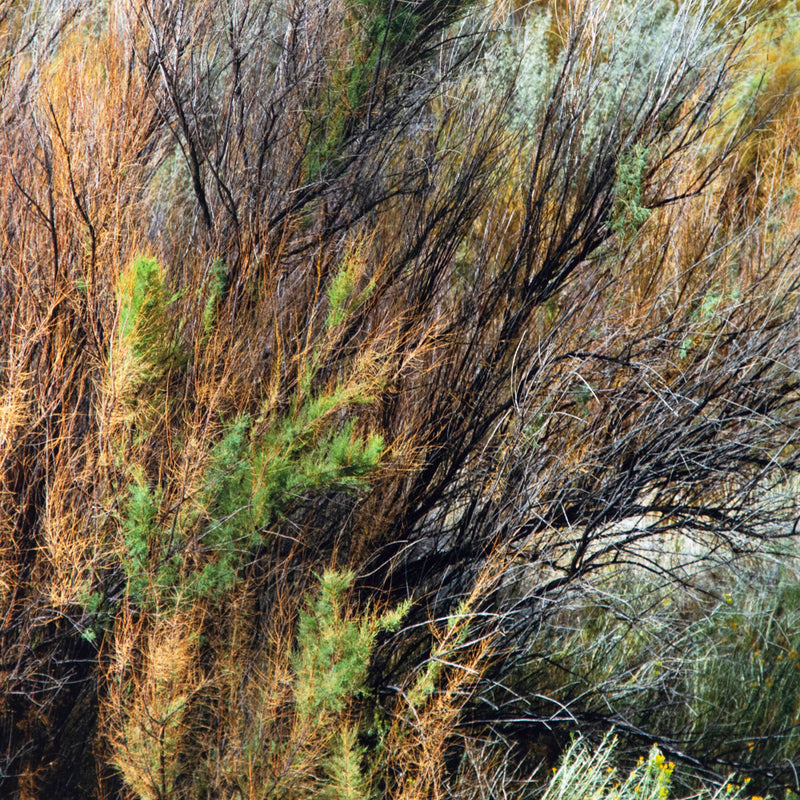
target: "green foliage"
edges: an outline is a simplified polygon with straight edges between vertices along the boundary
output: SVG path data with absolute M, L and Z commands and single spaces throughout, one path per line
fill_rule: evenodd
M 128 488 L 128 497 L 120 517 L 120 529 L 124 547 L 121 563 L 127 578 L 129 597 L 135 602 L 146 607 L 154 607 L 162 598 L 171 596 L 179 586 L 183 562 L 175 536 L 168 536 L 158 517 L 162 494 L 161 488 L 149 486 L 142 470 L 134 465 L 130 470 L 131 478 Z
M 281 507 L 279 513 L 305 492 L 318 488 L 357 489 L 364 485 L 364 477 L 377 466 L 383 447 L 383 438 L 376 434 L 361 438 L 356 435 L 354 420 L 347 421 L 339 427 L 331 429 L 324 424 L 326 416 L 341 406 L 340 401 L 347 396 L 337 390 L 331 395 L 322 395 L 312 398 L 294 418 L 288 416 L 281 419 L 268 431 L 263 440 L 253 451 L 254 467 L 254 483 L 253 506 L 258 520 L 270 518 L 272 510 Z
M 249 417 L 241 416 L 229 425 L 225 434 L 212 450 L 204 481 L 205 486 L 200 505 L 207 517 L 201 537 L 202 545 L 211 558 L 202 567 L 198 576 L 195 590 L 200 597 L 216 596 L 231 589 L 236 581 L 238 568 L 245 555 L 258 541 L 250 511 L 253 477 L 249 435 L 251 423 Z
M 376 630 L 374 625 L 368 618 L 356 622 L 343 616 L 343 596 L 353 582 L 353 573 L 327 572 L 321 578 L 318 596 L 301 612 L 297 636 L 297 650 L 291 662 L 296 674 L 295 695 L 299 717 L 309 720 L 325 712 L 340 713 L 351 696 L 362 688 Z
M 354 419 L 341 421 L 340 412 L 369 402 L 369 393 L 360 382 L 340 383 L 328 391 L 312 392 L 312 385 L 320 366 L 316 356 L 309 358 L 297 392 L 284 415 L 266 409 L 255 424 L 248 414 L 239 415 L 227 424 L 222 436 L 210 451 L 201 490 L 161 525 L 157 518 L 162 493 L 159 487 L 150 488 L 141 468 L 130 469 L 129 494 L 120 519 L 124 551 L 123 563 L 132 597 L 144 604 L 166 595 L 217 598 L 234 587 L 242 563 L 262 538 L 264 531 L 310 493 L 324 490 L 353 491 L 363 487 L 365 477 L 376 468 L 383 451 L 383 438 L 377 434 L 357 435 Z M 120 356 L 134 366 L 137 387 L 145 377 L 154 379 L 176 351 L 169 343 L 165 316 L 168 304 L 162 271 L 154 260 L 138 259 L 121 281 L 120 298 Z M 357 267 L 354 259 L 343 266 L 329 290 L 331 309 L 327 328 L 340 324 L 369 295 L 371 285 L 353 298 Z M 217 306 L 227 279 L 223 261 L 215 260 L 211 286 L 203 317 L 206 333 L 214 326 Z M 184 558 L 188 541 L 198 543 L 190 563 Z M 149 590 L 157 595 L 147 600 Z
M 0 27 L 6 50 L 5 203 L 0 425 L 0 597 L 3 601 L 6 706 L 0 724 L 14 755 L 0 758 L 0 770 L 23 795 L 52 796 L 45 786 L 73 755 L 95 773 L 98 796 L 124 790 L 104 778 L 115 763 L 132 795 L 159 797 L 365 798 L 515 796 L 514 777 L 537 766 L 528 731 L 572 720 L 578 726 L 623 719 L 643 737 L 667 736 L 710 771 L 730 756 L 790 780 L 800 749 L 798 577 L 761 565 L 764 587 L 694 578 L 719 553 L 794 533 L 795 498 L 774 518 L 759 497 L 761 484 L 798 471 L 798 323 L 782 310 L 797 301 L 796 250 L 774 251 L 797 238 L 793 122 L 770 164 L 768 146 L 748 159 L 716 120 L 758 103 L 760 76 L 729 114 L 724 87 L 741 80 L 747 40 L 726 39 L 705 22 L 716 2 L 492 3 L 446 31 L 467 3 L 352 0 L 331 4 L 210 3 L 156 4 L 151 15 L 91 2 L 57 13 L 11 3 Z M 610 745 L 599 754 L 576 748 L 563 760 L 546 798 L 665 800 L 672 770 L 657 751 L 626 777 L 615 776 Z M 765 187 L 764 214 L 780 213 L 762 231 L 757 202 L 728 246 L 727 193 L 746 191 L 729 163 Z M 400 628 L 408 607 L 376 612 L 404 582 L 430 606 L 392 647 L 376 648 L 380 631 Z M 331 562 L 369 574 L 376 606 L 352 592 L 352 571 L 327 572 L 304 599 L 297 586 Z M 687 558 L 675 568 L 658 550 L 685 526 L 694 536 Z M 676 197 L 684 205 L 643 230 L 634 259 L 621 251 L 651 215 Z M 377 474 L 385 443 L 360 411 L 374 401 L 370 416 L 392 444 L 392 463 Z M 195 757 L 209 765 L 201 792 L 190 786 Z M 745 298 L 733 320 L 728 292 L 734 276 Z M 101 659 L 83 659 L 87 645 L 102 635 Z M 33 16 L 56 20 L 44 36 L 32 27 Z M 186 630 L 171 638 L 158 629 L 179 619 Z M 83 754 L 72 746 L 86 731 L 96 739 Z M 460 757 L 475 785 L 457 785 Z M 482 616 L 464 600 L 474 582 Z M 187 641 L 182 669 L 174 668 L 180 640 Z M 773 143 L 772 116 L 758 134 Z M 176 286 L 187 294 L 179 319 Z M 367 503 L 348 496 L 370 488 Z
M 647 148 L 637 142 L 630 152 L 624 155 L 619 161 L 617 169 L 617 178 L 615 186 L 615 201 L 611 227 L 612 232 L 625 238 L 630 236 L 638 230 L 650 216 L 651 211 L 642 205 L 643 180 L 647 165 Z
M 331 751 L 325 762 L 325 769 L 327 777 L 327 785 L 323 787 L 318 795 L 324 800 L 361 800 L 370 796 L 368 790 L 367 781 L 361 770 L 361 763 L 365 755 L 365 749 L 357 744 L 357 732 L 355 728 L 347 727 L 338 734 L 332 746 Z
M 334 277 L 327 291 L 329 306 L 326 328 L 330 329 L 336 327 L 349 317 L 352 312 L 364 303 L 374 289 L 374 282 L 370 282 L 366 288 L 358 294 L 354 296 L 359 270 L 356 257 L 351 257 L 344 262 Z
M 353 8 L 361 19 L 366 35 L 366 40 L 370 48 L 369 67 L 374 70 L 381 49 L 384 60 L 389 61 L 405 48 L 411 45 L 426 22 L 419 11 L 412 5 L 402 5 L 390 0 L 353 0 Z M 439 23 L 442 27 L 452 21 L 459 9 L 466 5 L 462 0 L 449 0 L 437 4 L 436 12 L 440 18 Z
M 119 332 L 123 339 L 132 340 L 135 348 L 142 354 L 154 345 L 153 339 L 159 331 L 163 317 L 163 275 L 159 265 L 154 259 L 139 257 L 133 263 L 130 268 L 122 273 L 118 290 L 118 302 L 120 311 Z
M 354 617 L 346 612 L 346 594 L 352 586 L 354 574 L 346 571 L 326 571 L 321 578 L 316 596 L 308 597 L 300 615 L 296 638 L 296 647 L 291 659 L 294 676 L 293 692 L 298 720 L 309 742 L 324 742 L 320 762 L 326 776 L 320 787 L 321 796 L 333 800 L 353 800 L 367 797 L 367 781 L 361 769 L 364 760 L 380 758 L 379 752 L 368 753 L 357 742 L 357 728 L 347 723 L 348 712 L 356 700 L 364 694 L 367 669 L 378 633 L 385 630 L 396 630 L 408 611 L 410 603 L 406 601 L 393 610 L 381 615 L 368 612 Z
M 89 591 L 82 592 L 79 599 L 89 623 L 81 631 L 82 638 L 91 643 L 95 642 L 111 623 L 113 619 L 108 611 L 106 597 L 101 590 Z
M 351 571 L 327 570 L 318 580 L 318 585 L 305 595 L 294 632 L 294 644 L 289 654 L 282 648 L 274 656 L 287 670 L 281 669 L 277 695 L 269 680 L 256 680 L 257 687 L 247 704 L 246 713 L 259 721 L 247 723 L 233 752 L 237 758 L 229 758 L 224 765 L 230 781 L 244 797 L 269 797 L 275 800 L 301 800 L 317 796 L 326 800 L 364 800 L 375 797 L 375 781 L 380 779 L 385 754 L 380 733 L 375 742 L 375 730 L 385 724 L 377 707 L 373 726 L 368 732 L 362 718 L 365 700 L 373 704 L 366 687 L 367 668 L 374 651 L 378 632 L 396 630 L 409 610 L 408 601 L 385 613 L 355 609 L 348 597 L 355 577 Z M 283 713 L 276 714 L 278 705 Z
M 351 572 L 327 571 L 320 579 L 320 587 L 316 598 L 307 601 L 305 608 L 301 611 L 297 635 L 297 648 L 291 661 L 296 675 L 295 694 L 298 715 L 305 720 L 320 719 L 330 713 L 341 713 L 352 698 L 362 690 L 370 656 L 379 630 L 395 630 L 409 609 L 408 602 L 382 617 L 368 614 L 358 620 L 346 617 L 344 602 L 345 594 L 353 584 L 354 576 Z
M 117 283 L 116 292 L 119 316 L 117 326 L 117 334 L 122 350 L 134 363 L 138 381 L 156 380 L 167 369 L 177 363 L 180 353 L 172 331 L 168 315 L 169 307 L 177 297 L 166 292 L 164 271 L 155 259 L 139 256 L 122 272 Z
M 327 85 L 322 87 L 311 123 L 310 145 L 305 158 L 306 178 L 310 183 L 319 180 L 344 161 L 348 144 L 363 121 L 375 93 L 373 89 L 387 69 L 395 68 L 399 72 L 406 61 L 419 69 L 435 50 L 423 46 L 436 32 L 445 30 L 470 3 L 459 0 L 449 0 L 432 4 L 426 15 L 413 5 L 383 0 L 352 0 L 350 7 L 352 15 L 348 45 L 340 60 L 341 66 L 334 66 Z
M 154 491 L 148 486 L 141 470 L 133 469 L 128 489 L 129 495 L 121 518 L 121 531 L 125 547 L 125 552 L 121 562 L 128 579 L 129 593 L 135 598 L 141 599 L 145 596 L 148 583 L 148 574 L 150 547 L 158 532 L 157 519 L 158 506 L 160 499 L 160 492 Z
M 409 704 L 415 708 L 420 708 L 428 697 L 436 690 L 437 684 L 443 672 L 444 663 L 454 661 L 455 652 L 465 643 L 469 634 L 472 620 L 469 598 L 460 601 L 455 612 L 448 618 L 444 636 L 441 641 L 436 643 L 429 658 L 417 677 L 407 696 Z
M 332 411 L 366 400 L 358 393 L 340 388 L 329 394 L 322 393 L 296 405 L 295 413 L 273 419 L 260 432 L 255 430 L 251 418 L 245 414 L 235 419 L 211 451 L 201 493 L 184 509 L 174 525 L 160 525 L 157 518 L 162 491 L 149 487 L 141 470 L 132 468 L 129 495 L 122 514 L 121 531 L 125 546 L 124 564 L 132 596 L 143 602 L 149 589 L 161 596 L 175 593 L 181 586 L 190 596 L 219 597 L 234 587 L 241 566 L 248 554 L 262 539 L 263 532 L 308 493 L 325 490 L 354 491 L 364 486 L 364 479 L 377 465 L 383 451 L 383 439 L 377 435 L 357 436 L 353 420 L 333 426 Z M 201 529 L 197 534 L 203 556 L 201 562 L 186 562 L 184 552 L 190 529 L 198 524 Z
M 383 450 L 382 437 L 372 434 L 363 439 L 355 435 L 355 422 L 349 421 L 337 428 L 329 429 L 324 418 L 347 398 L 340 392 L 316 396 L 300 407 L 295 418 L 290 414 L 274 421 L 261 436 L 253 432 L 249 416 L 237 418 L 212 453 L 202 505 L 210 518 L 202 534 L 203 548 L 211 554 L 211 560 L 202 568 L 196 591 L 202 596 L 217 596 L 232 587 L 243 558 L 261 539 L 262 532 L 281 517 L 307 493 L 330 489 L 355 491 L 364 485 L 364 477 L 377 466 Z
M 228 276 L 227 268 L 222 258 L 216 258 L 213 262 L 208 282 L 208 296 L 203 311 L 202 319 L 204 330 L 207 336 L 211 331 L 216 323 L 218 306 L 227 288 Z

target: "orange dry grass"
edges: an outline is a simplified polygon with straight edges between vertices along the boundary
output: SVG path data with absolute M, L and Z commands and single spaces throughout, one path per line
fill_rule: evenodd
M 125 782 L 138 797 L 154 800 L 172 794 L 181 775 L 177 767 L 179 754 L 187 754 L 192 748 L 190 710 L 193 699 L 202 689 L 204 680 L 198 667 L 198 619 L 191 614 L 155 621 L 149 625 L 129 619 L 119 628 L 113 656 L 106 678 L 108 692 L 104 705 L 104 731 L 109 743 L 111 761 L 124 776 Z

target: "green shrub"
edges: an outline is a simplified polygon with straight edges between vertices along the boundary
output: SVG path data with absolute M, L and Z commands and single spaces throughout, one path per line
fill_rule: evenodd
M 170 305 L 176 300 L 178 295 L 169 295 L 166 289 L 164 271 L 156 259 L 140 256 L 121 272 L 116 287 L 116 296 L 118 309 L 117 336 L 121 355 L 134 361 L 138 382 L 156 379 L 179 359 L 179 349 L 174 337 L 168 313 Z

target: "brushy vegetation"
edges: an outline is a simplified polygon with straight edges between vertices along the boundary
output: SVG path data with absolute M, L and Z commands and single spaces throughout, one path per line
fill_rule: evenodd
M 800 201 L 797 6 L 748 0 L 475 0 L 104 0 L 31 3 L 0 1 L 0 248 L 0 795 L 15 798 L 344 800 L 530 797 L 661 800 L 671 796 L 792 798 L 800 792 L 800 500 Z

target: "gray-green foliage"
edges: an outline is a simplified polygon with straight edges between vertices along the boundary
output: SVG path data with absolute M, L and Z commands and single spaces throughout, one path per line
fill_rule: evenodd
M 621 157 L 617 166 L 617 178 L 615 186 L 614 207 L 610 230 L 624 238 L 636 232 L 650 216 L 651 210 L 643 206 L 643 181 L 647 165 L 647 149 L 637 142 L 630 152 Z
M 575 739 L 564 755 L 543 795 L 541 800 L 571 800 L 578 798 L 597 800 L 668 800 L 672 792 L 673 773 L 676 765 L 667 759 L 656 744 L 651 748 L 647 758 L 642 757 L 626 775 L 617 768 L 617 737 L 608 734 L 597 748 L 593 749 L 588 742 L 580 738 Z M 689 796 L 693 800 L 741 800 L 743 787 L 725 783 L 712 789 L 704 788 Z M 685 790 L 681 796 L 686 796 Z
M 585 96 L 580 105 L 582 119 L 581 144 L 583 148 L 600 148 L 609 133 L 619 131 L 622 137 L 636 128 L 638 116 L 653 102 L 659 104 L 662 98 L 674 105 L 680 97 L 679 81 L 684 71 L 682 63 L 690 58 L 698 60 L 708 58 L 708 42 L 698 36 L 704 25 L 696 3 L 686 3 L 679 9 L 669 0 L 628 0 L 628 2 L 610 4 L 603 26 L 604 30 L 603 42 L 598 43 L 598 54 L 591 74 L 586 76 L 587 87 L 575 86 L 573 91 Z
M 576 739 L 563 756 L 543 796 L 543 800 L 567 800 L 571 798 L 590 798 L 600 800 L 667 800 L 669 793 L 674 764 L 667 761 L 656 745 L 652 748 L 646 761 L 642 759 L 627 776 L 620 775 L 615 765 L 617 738 L 607 735 L 598 748 L 593 751 L 585 740 Z
M 754 582 L 733 584 L 713 611 L 694 626 L 689 675 L 685 686 L 690 699 L 688 706 L 693 738 L 701 748 L 733 740 L 749 740 L 745 759 L 756 764 L 794 758 L 800 750 L 800 580 L 795 559 L 787 559 L 787 563 L 770 569 L 765 565 Z
M 487 87 L 491 92 L 504 93 L 509 85 L 515 86 L 510 102 L 510 120 L 512 124 L 528 131 L 536 126 L 548 94 L 558 74 L 558 63 L 549 54 L 549 32 L 552 20 L 551 12 L 546 9 L 531 9 L 522 25 L 508 28 L 497 35 L 491 47 L 487 49 L 484 61 Z
M 491 92 L 503 92 L 508 85 L 514 86 L 509 103 L 509 123 L 531 133 L 545 121 L 552 126 L 554 114 L 568 127 L 578 162 L 602 164 L 611 148 L 625 154 L 642 135 L 654 114 L 666 126 L 694 83 L 698 73 L 715 59 L 723 33 L 710 24 L 708 5 L 700 1 L 676 4 L 668 0 L 628 0 L 619 3 L 587 4 L 575 18 L 569 31 L 553 21 L 551 14 L 536 7 L 528 10 L 519 24 L 499 33 L 485 54 L 486 88 Z M 602 38 L 595 35 L 602 28 Z
M 698 752 L 738 751 L 735 760 L 742 764 L 777 763 L 782 758 L 793 758 L 800 747 L 800 566 L 795 555 L 783 553 L 776 565 L 758 558 L 751 573 L 737 574 L 720 567 L 711 586 L 702 583 L 694 596 L 682 584 L 653 578 L 635 569 L 622 570 L 570 612 L 580 618 L 580 626 L 571 627 L 556 620 L 541 632 L 548 649 L 547 665 L 534 677 L 540 692 L 552 680 L 558 688 L 549 693 L 555 701 L 612 716 L 619 708 L 636 725 L 636 709 L 655 707 L 666 697 L 679 699 L 669 711 L 662 709 L 659 719 L 666 737 L 678 734 Z M 677 566 L 674 571 L 689 583 L 694 579 Z

